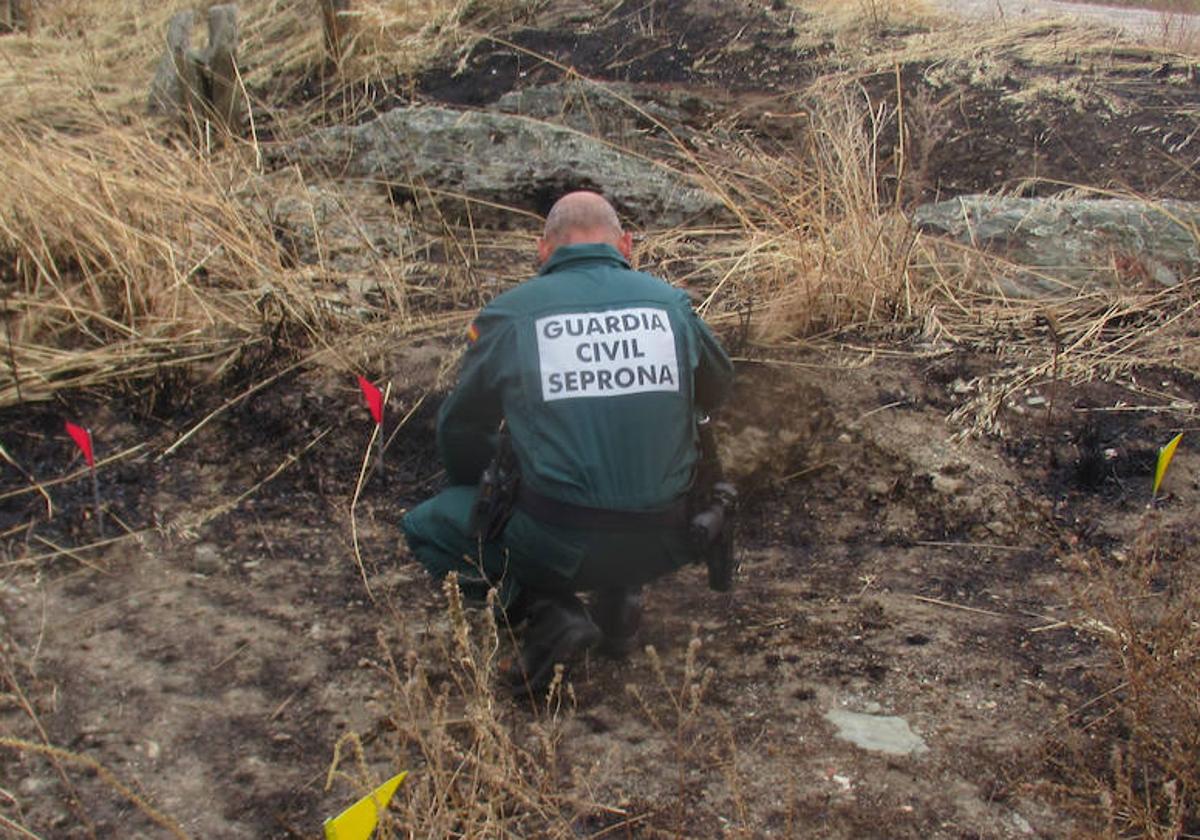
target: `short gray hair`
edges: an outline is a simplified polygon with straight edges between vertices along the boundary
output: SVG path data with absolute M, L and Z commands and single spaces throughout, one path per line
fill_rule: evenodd
M 594 231 L 607 233 L 618 238 L 622 232 L 620 221 L 615 210 L 609 202 L 597 194 L 586 192 L 574 192 L 562 197 L 553 206 L 547 216 L 543 235 L 546 240 L 554 241 L 565 238 L 574 232 Z

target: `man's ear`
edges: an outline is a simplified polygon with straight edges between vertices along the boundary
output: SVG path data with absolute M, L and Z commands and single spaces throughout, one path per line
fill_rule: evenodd
M 539 264 L 545 264 L 551 257 L 555 249 L 552 244 L 543 238 L 538 238 L 537 243 L 537 247 L 539 260 Z
M 633 249 L 632 245 L 633 241 L 633 234 L 629 231 L 624 231 L 617 242 L 617 249 L 626 260 L 632 263 L 632 259 Z

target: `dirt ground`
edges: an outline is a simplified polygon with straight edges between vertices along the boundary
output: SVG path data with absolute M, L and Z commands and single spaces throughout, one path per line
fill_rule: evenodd
M 689 569 L 650 588 L 644 637 L 664 666 L 642 651 L 623 664 L 596 658 L 577 671 L 561 746 L 562 762 L 587 781 L 578 836 L 1059 838 L 1091 830 L 1047 791 L 1060 779 L 1047 759 L 1047 743 L 1103 689 L 1096 632 L 1079 621 L 1080 557 L 1121 553 L 1145 526 L 1155 452 L 1200 405 L 1200 379 L 1181 370 L 1151 370 L 1151 380 L 1065 385 L 1009 395 L 1003 438 L 966 437 L 945 419 L 967 396 L 964 383 L 1002 363 L 985 349 L 844 339 L 822 350 L 782 352 L 749 345 L 726 333 L 739 365 L 735 399 L 719 419 L 726 464 L 741 486 L 740 581 L 731 595 L 709 592 L 701 569 Z M 206 392 L 163 382 L 0 413 L 4 450 L 47 487 L 54 507 L 13 470 L 0 483 L 0 733 L 91 757 L 194 838 L 318 837 L 321 822 L 359 794 L 343 782 L 324 789 L 334 743 L 346 732 L 360 733 L 374 771 L 387 771 L 390 704 L 384 649 L 437 661 L 448 633 L 444 599 L 407 557 L 397 527 L 403 512 L 439 487 L 432 423 L 457 346 L 438 340 L 398 342 L 386 355 L 390 424 L 404 422 L 387 451 L 386 484 L 375 475 L 351 508 L 370 426 L 353 381 L 321 369 L 294 369 L 221 413 L 170 455 L 166 449 L 210 412 L 284 362 L 260 359 Z M 1038 68 L 1015 64 L 995 87 L 929 80 L 928 67 L 904 66 L 902 77 L 937 94 L 962 87 L 939 143 L 932 144 L 922 196 L 1007 188 L 1034 175 L 1186 199 L 1200 194 L 1196 175 L 1163 150 L 1169 132 L 1193 131 L 1200 90 L 1175 73 L 1088 69 L 1088 91 L 1114 109 L 1082 109 L 1054 96 L 1025 109 L 1007 95 L 1036 75 L 1085 72 L 1067 64 Z M 801 141 L 805 128 L 764 121 L 762 103 L 790 95 L 836 65 L 836 47 L 802 48 L 786 4 L 741 3 L 717 17 L 708 3 L 650 3 L 661 17 L 650 27 L 641 4 L 623 4 L 600 20 L 512 32 L 511 42 L 565 59 L 590 76 L 704 93 L 696 125 L 720 122 L 777 144 Z M 0 751 L 0 816 L 40 837 L 166 836 L 100 774 L 68 755 Z M 481 43 L 457 73 L 431 72 L 420 84 L 421 98 L 482 105 L 514 87 L 553 80 L 560 72 L 508 47 Z M 891 755 L 838 738 L 830 710 L 902 717 L 926 746 Z M 1190 515 L 1200 500 L 1200 454 L 1181 447 L 1157 515 L 1163 526 L 1197 537 Z M 90 485 L 61 429 L 67 411 L 97 430 L 109 544 L 98 546 Z M 682 740 L 669 721 L 691 641 L 713 676 L 704 693 L 701 734 Z M 893 96 L 895 74 L 862 79 L 866 90 Z M 536 716 L 516 701 L 503 712 L 517 727 Z
M 1085 2 L 1052 0 L 935 0 L 935 5 L 953 13 L 999 25 L 1027 20 L 1034 17 L 1053 17 L 1088 22 L 1121 29 L 1129 34 L 1152 41 L 1176 35 L 1191 37 L 1196 32 L 1197 15 L 1177 12 L 1164 12 L 1141 8 Z

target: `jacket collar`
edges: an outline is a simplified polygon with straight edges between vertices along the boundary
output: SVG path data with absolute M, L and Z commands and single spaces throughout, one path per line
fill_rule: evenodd
M 568 266 L 584 262 L 604 261 L 617 264 L 625 268 L 630 268 L 629 264 L 616 248 L 608 244 L 596 243 L 588 243 L 562 246 L 556 249 L 549 259 L 539 270 L 539 275 L 544 275 L 558 271 Z

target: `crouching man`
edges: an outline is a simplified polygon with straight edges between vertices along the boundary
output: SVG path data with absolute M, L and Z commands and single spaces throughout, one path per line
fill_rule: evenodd
M 615 209 L 597 193 L 575 192 L 563 196 L 550 210 L 538 247 L 540 274 L 494 299 L 473 321 L 457 386 L 441 407 L 437 428 L 438 446 L 451 487 L 407 513 L 402 526 L 413 554 L 437 579 L 454 570 L 466 596 L 480 597 L 495 586 L 513 624 L 528 618 L 521 654 L 508 676 L 514 687 L 544 690 L 559 662 L 568 665 L 594 646 L 615 657 L 631 651 L 641 614 L 640 586 L 694 560 L 689 544 L 687 498 L 697 466 L 697 420 L 726 400 L 733 379 L 731 361 L 680 289 L 631 268 L 632 235 L 622 230 Z M 587 607 L 576 595 L 590 593 Z

